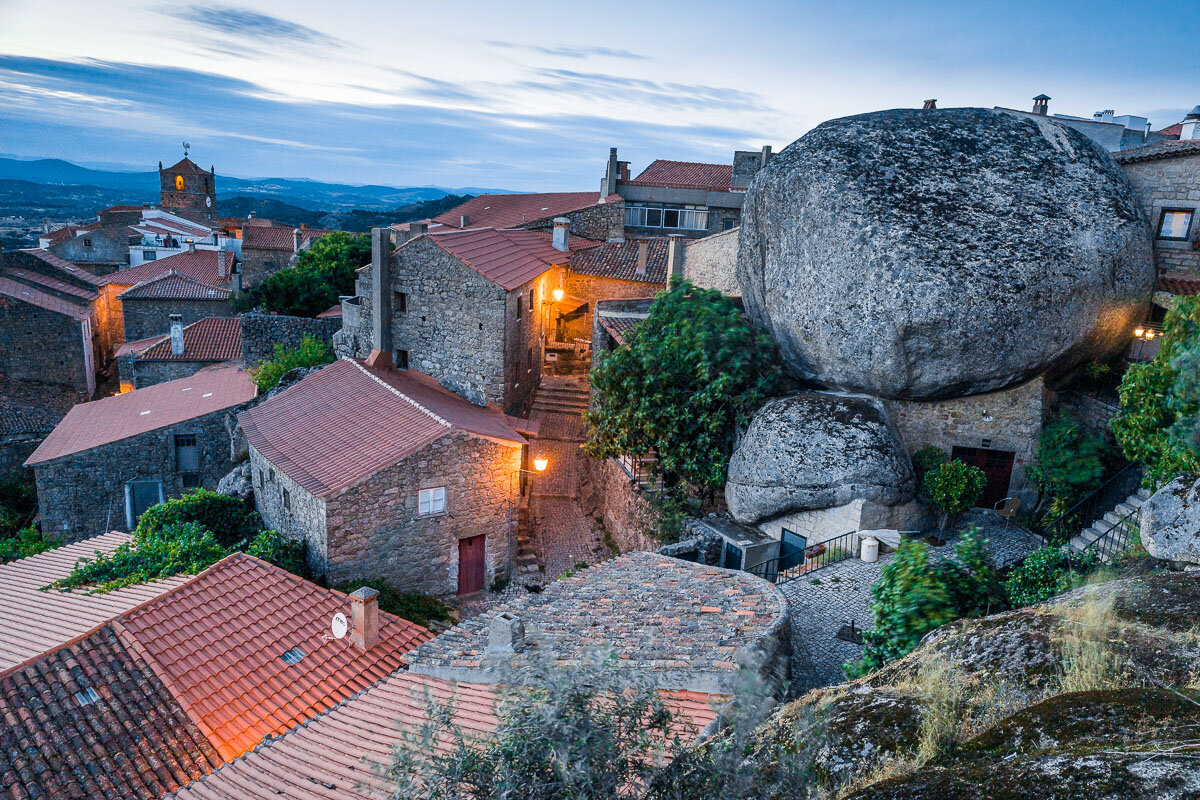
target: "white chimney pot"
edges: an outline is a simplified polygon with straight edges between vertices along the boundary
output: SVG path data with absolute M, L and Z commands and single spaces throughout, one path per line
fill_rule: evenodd
M 568 238 L 570 224 L 570 220 L 564 217 L 554 218 L 553 225 L 553 233 L 552 246 L 556 249 L 564 252 L 568 250 Z

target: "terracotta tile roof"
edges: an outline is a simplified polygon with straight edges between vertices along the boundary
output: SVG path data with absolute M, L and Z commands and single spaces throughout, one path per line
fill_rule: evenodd
M 1200 276 L 1182 273 L 1163 272 L 1158 277 L 1158 290 L 1168 292 L 1174 295 L 1193 295 L 1200 294 Z
M 254 249 L 285 250 L 292 253 L 295 248 L 294 228 L 277 226 L 248 226 L 243 229 L 243 250 L 248 247 Z M 304 242 L 339 231 L 328 229 L 301 228 L 301 237 Z
M 656 159 L 634 179 L 625 184 L 658 187 L 702 189 L 712 191 L 731 191 L 732 164 L 714 164 Z
M 1166 127 L 1156 132 L 1164 135 L 1177 137 L 1181 135 L 1182 131 L 1182 121 Z
M 24 283 L 20 283 L 9 278 L 0 276 L 0 294 L 28 303 L 41 308 L 68 316 L 80 321 L 86 319 L 90 316 L 89 306 L 70 302 L 54 295 L 40 291 Z
M 273 800 L 282 796 L 294 800 L 364 799 L 387 800 L 395 789 L 377 767 L 390 765 L 395 746 L 404 744 L 400 730 L 416 734 L 428 719 L 429 701 L 453 708 L 453 723 L 468 740 L 489 737 L 496 729 L 497 686 L 447 681 L 401 671 L 314 721 L 270 742 L 179 790 L 173 797 L 182 800 Z M 664 691 L 663 698 L 676 713 L 688 719 L 691 729 L 702 731 L 716 716 L 712 696 L 692 692 Z
M 78 559 L 94 557 L 97 551 L 110 552 L 130 538 L 128 534 L 112 532 L 67 545 L 51 551 L 0 565 L 0 672 L 54 649 L 86 633 L 101 624 L 183 583 L 187 577 L 179 576 L 127 587 L 103 594 L 92 594 L 82 590 L 67 592 L 55 590 L 41 591 L 42 587 L 69 575 Z
M 19 252 L 33 257 L 56 269 L 61 270 L 69 276 L 94 286 L 99 286 L 105 283 L 104 279 L 78 267 L 74 264 L 46 250 L 38 248 L 21 249 Z
M 552 244 L 552 233 L 543 231 L 481 228 L 428 234 L 428 238 L 491 281 L 507 290 L 515 289 L 557 265 L 569 264 L 573 251 L 598 246 L 598 242 L 571 236 L 567 245 L 572 249 L 566 252 L 555 249 Z
M 165 335 L 158 335 L 134 341 L 125 342 L 115 351 L 114 356 L 118 358 L 127 355 L 140 353 L 156 343 L 160 342 L 169 337 L 169 334 Z
M 182 160 L 164 170 L 166 172 L 196 174 L 212 174 L 196 165 L 190 158 L 185 156 Z
M 486 194 L 477 196 L 433 218 L 437 223 L 459 229 L 462 215 L 468 215 L 468 228 L 480 227 L 509 228 L 565 214 L 598 204 L 601 200 L 597 192 L 587 192 L 510 194 Z
M 134 286 L 118 294 L 118 298 L 124 300 L 135 299 L 228 300 L 232 295 L 232 291 L 226 288 L 218 287 L 172 271 Z
M 333 318 L 340 317 L 343 315 L 341 303 L 339 303 L 329 308 L 317 315 L 317 318 Z
M 574 255 L 571 260 L 571 271 L 575 273 L 615 279 L 661 284 L 665 286 L 667 278 L 668 239 L 663 237 L 641 239 L 631 238 L 623 242 L 608 242 Z M 646 273 L 637 275 L 638 251 L 643 243 L 647 246 Z
M 76 226 L 69 224 L 38 237 L 47 240 L 51 245 L 67 241 L 74 238 L 77 230 Z
M 315 716 L 402 668 L 404 654 L 433 635 L 426 629 L 389 614 L 380 612 L 380 640 L 371 648 L 363 651 L 347 637 L 339 640 L 329 636 L 330 622 L 336 612 L 350 613 L 350 600 L 345 594 L 320 587 L 245 553 L 234 553 L 176 589 L 123 616 L 119 622 L 174 697 L 226 760 L 248 751 L 268 735 L 279 734 Z M 288 663 L 281 656 L 297 648 L 304 653 L 298 662 Z
M 210 771 L 224 762 L 143 660 L 121 638 L 111 623 L 72 644 L 0 677 L 0 795 L 11 798 L 156 798 Z
M 187 361 L 224 361 L 242 358 L 241 320 L 237 317 L 209 317 L 183 327 L 184 353 L 177 356 L 172 353 L 170 337 L 161 338 L 138 355 L 140 360 Z
M 158 384 L 122 394 L 76 405 L 42 443 L 25 463 L 30 466 L 117 441 L 237 405 L 254 397 L 257 391 L 248 374 L 236 366 L 218 365 L 201 370 L 189 377 Z
M 155 279 L 172 272 L 186 276 L 196 281 L 216 287 L 227 283 L 236 255 L 231 251 L 198 250 L 194 252 L 186 252 L 153 261 L 146 262 L 136 267 L 122 270 L 103 276 L 102 280 L 108 284 L 132 286 Z
M 324 498 L 353 485 L 428 445 L 455 428 L 520 445 L 526 441 L 508 425 L 506 417 L 495 409 L 475 406 L 414 371 L 369 369 L 357 360 L 340 360 L 312 374 L 279 395 L 238 416 L 249 443 L 274 466 L 309 491 Z
M 1169 140 L 1141 146 L 1112 153 L 1113 158 L 1119 163 L 1124 164 L 1134 163 L 1168 158 L 1200 155 L 1200 139 Z
M 601 315 L 600 322 L 602 326 L 619 346 L 626 344 L 626 336 L 636 325 L 645 319 L 645 317 L 617 317 Z
M 85 305 L 99 295 L 94 287 L 83 287 L 62 278 L 17 266 L 13 266 L 1 273 L 5 277 L 31 286 L 36 289 L 44 289 L 57 295 L 68 295 L 81 301 Z

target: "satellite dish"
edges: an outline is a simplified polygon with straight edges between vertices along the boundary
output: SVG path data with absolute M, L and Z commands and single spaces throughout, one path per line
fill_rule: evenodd
M 348 628 L 348 622 L 346 617 L 343 613 L 339 612 L 333 616 L 331 625 L 332 635 L 337 639 L 342 639 L 346 635 Z

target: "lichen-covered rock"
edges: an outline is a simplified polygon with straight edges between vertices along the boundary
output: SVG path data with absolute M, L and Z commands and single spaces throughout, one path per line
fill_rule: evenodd
M 1152 291 L 1154 275 L 1148 227 L 1122 171 L 1105 152 L 1081 134 L 1053 123 L 982 109 L 892 110 L 824 122 L 784 150 L 756 175 L 743 205 L 737 273 L 748 314 L 776 338 L 792 373 L 823 385 L 888 398 L 935 399 L 993 391 L 1087 359 L 1101 358 L 1124 346 Z
M 252 471 L 250 462 L 246 460 L 220 479 L 217 488 L 217 493 L 242 499 L 248 498 L 253 494 Z
M 911 500 L 916 490 L 912 464 L 881 403 L 868 398 L 813 392 L 805 392 L 771 401 L 756 413 L 730 460 L 725 495 L 731 515 L 745 525 L 790 512 L 835 507 L 862 499 L 890 506 Z
M 1151 556 L 1164 560 L 1194 563 L 1200 563 L 1200 481 L 1193 476 L 1178 476 L 1152 495 L 1141 507 L 1139 531 L 1142 543 Z

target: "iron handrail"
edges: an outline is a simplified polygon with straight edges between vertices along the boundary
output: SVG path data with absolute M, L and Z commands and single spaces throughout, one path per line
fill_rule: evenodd
M 769 559 L 745 570 L 776 585 L 781 585 L 804 575 L 853 557 L 855 553 L 855 548 L 858 531 L 851 531 L 847 533 L 806 548 L 802 553 Z
M 1124 468 L 1094 491 L 1085 497 L 1044 527 L 1042 534 L 1047 543 L 1059 545 L 1064 544 L 1097 519 L 1123 501 L 1141 487 L 1142 475 L 1141 465 L 1131 464 Z M 1102 506 L 1104 511 L 1096 513 Z
M 1122 516 L 1106 531 L 1084 547 L 1082 553 L 1094 553 L 1100 561 L 1108 563 L 1128 549 L 1133 538 L 1133 532 L 1139 530 L 1139 524 L 1132 519 L 1139 513 L 1140 508 L 1133 508 Z

